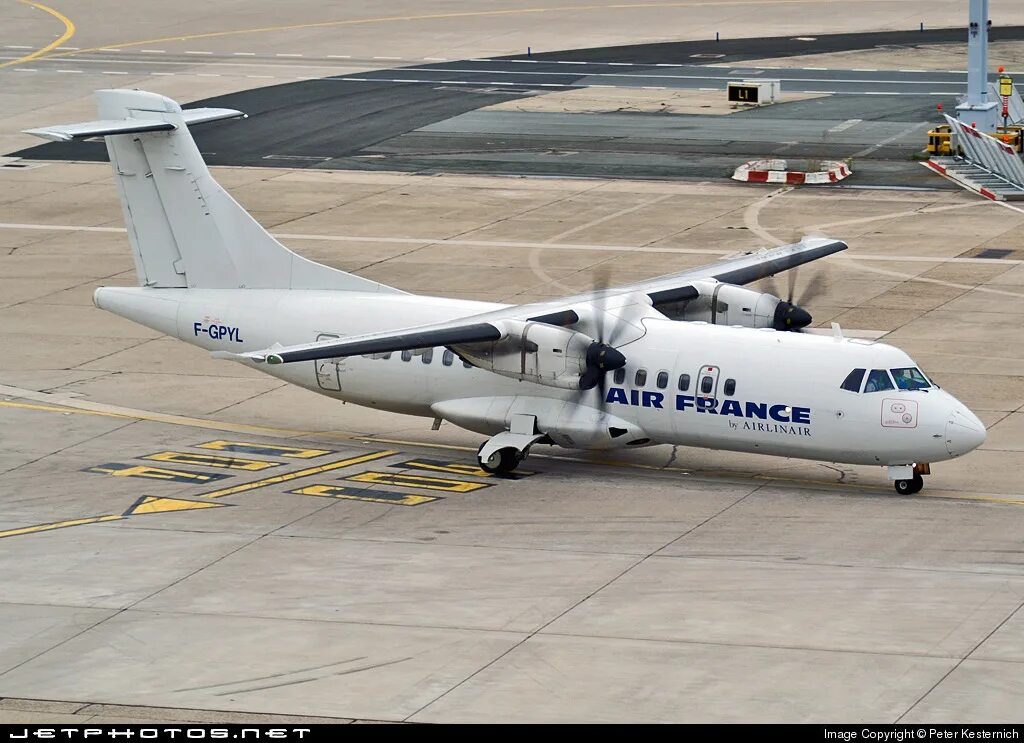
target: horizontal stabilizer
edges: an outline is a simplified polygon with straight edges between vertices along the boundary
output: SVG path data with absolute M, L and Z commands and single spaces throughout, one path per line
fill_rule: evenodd
M 127 118 L 126 119 L 102 120 L 72 124 L 56 125 L 35 129 L 24 130 L 24 133 L 55 141 L 64 142 L 76 139 L 124 134 L 171 131 L 177 128 L 174 124 L 162 121 Z M 213 108 L 201 108 L 181 111 L 185 125 L 192 125 L 247 116 L 238 110 Z

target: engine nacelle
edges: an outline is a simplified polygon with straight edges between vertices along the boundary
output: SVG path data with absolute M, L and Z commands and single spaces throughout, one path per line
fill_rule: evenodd
M 504 331 L 502 338 L 493 342 L 458 345 L 452 347 L 460 356 L 473 365 L 500 375 L 547 386 L 569 389 L 579 389 L 580 381 L 587 368 L 587 351 L 595 341 L 585 334 L 565 328 L 544 323 L 514 320 L 502 320 L 501 325 Z
M 659 305 L 658 309 L 672 319 L 688 321 L 702 321 L 712 324 L 787 330 L 802 328 L 811 322 L 811 316 L 804 310 L 771 294 L 758 292 L 735 285 L 711 280 L 700 280 L 692 284 L 700 293 L 699 297 L 666 305 Z

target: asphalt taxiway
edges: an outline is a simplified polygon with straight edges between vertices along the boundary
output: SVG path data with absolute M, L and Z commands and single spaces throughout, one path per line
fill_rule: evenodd
M 1018 470 L 1024 448 L 1024 211 L 947 189 L 795 189 L 733 184 L 719 178 L 729 154 L 711 154 L 715 177 L 692 170 L 687 181 L 597 177 L 510 178 L 479 174 L 317 168 L 308 160 L 262 162 L 276 167 L 217 167 L 213 175 L 263 224 L 302 255 L 412 291 L 517 303 L 583 289 L 608 268 L 614 282 L 636 280 L 818 232 L 846 239 L 851 250 L 801 271 L 796 298 L 819 270 L 827 290 L 807 303 L 819 326 L 830 323 L 899 345 L 986 422 L 990 438 L 970 456 L 936 466 L 919 496 L 897 497 L 880 470 L 664 446 L 607 458 L 558 450 L 537 451 L 517 479 L 490 478 L 473 466 L 478 437 L 448 426 L 335 404 L 95 309 L 92 288 L 135 282 L 116 192 L 106 163 L 21 160 L 0 168 L 0 588 L 0 722 L 301 720 L 534 721 L 1019 722 L 1024 684 L 1024 490 Z M 76 47 L 113 46 L 172 26 L 177 37 L 133 48 L 256 56 L 291 73 L 295 54 L 466 58 L 515 54 L 529 39 L 573 36 L 590 48 L 656 40 L 671 20 L 705 32 L 727 17 L 751 36 L 883 28 L 918 12 L 948 12 L 918 1 L 857 3 L 859 14 L 835 14 L 833 4 L 759 1 L 633 10 L 629 26 L 618 11 L 514 14 L 496 38 L 493 16 L 467 16 L 445 32 L 404 5 L 406 20 L 316 28 L 318 9 L 297 2 L 283 19 L 257 1 L 234 28 L 280 25 L 282 31 L 210 36 L 208 6 L 156 7 L 142 28 L 127 15 L 122 29 L 80 17 Z M 182 76 L 72 72 L 6 69 L 2 141 L 8 153 L 29 144 L 17 129 L 95 117 L 87 94 L 96 84 L 140 85 L 187 100 L 244 94 L 277 74 L 265 67 L 222 78 L 197 62 Z M 468 105 L 373 146 L 441 135 L 445 126 L 493 140 L 482 121 L 529 120 L 530 112 Z M 17 18 L 3 44 L 44 46 L 62 32 L 40 22 L 42 16 Z M 878 129 L 861 142 L 851 124 L 844 147 L 874 147 L 897 130 Z M 509 158 L 524 158 L 535 132 L 506 142 Z M 271 154 L 302 156 L 286 127 Z M 718 112 L 722 128 L 753 115 Z M 790 103 L 808 112 L 833 96 Z M 594 164 L 629 163 L 625 150 Z M 552 148 L 550 160 L 574 158 L 570 149 Z M 772 18 L 762 29 L 744 21 L 756 14 Z M 354 2 L 344 23 L 370 12 Z M 110 16 L 113 2 L 80 11 Z M 451 12 L 484 12 L 466 0 Z

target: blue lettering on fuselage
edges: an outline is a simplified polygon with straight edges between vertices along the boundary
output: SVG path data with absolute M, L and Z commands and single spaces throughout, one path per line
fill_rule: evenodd
M 676 394 L 674 409 L 680 413 L 691 409 L 699 413 L 753 419 L 770 420 L 785 423 L 810 425 L 811 421 L 811 409 L 806 407 L 729 399 L 719 401 L 713 398 Z M 660 393 L 609 387 L 605 402 L 636 407 L 663 409 L 664 395 Z
M 226 340 L 238 343 L 243 343 L 244 341 L 240 336 L 239 328 L 234 326 L 228 326 L 221 324 L 212 324 L 205 326 L 200 322 L 193 322 L 194 335 L 197 336 L 201 333 L 208 335 L 212 340 Z

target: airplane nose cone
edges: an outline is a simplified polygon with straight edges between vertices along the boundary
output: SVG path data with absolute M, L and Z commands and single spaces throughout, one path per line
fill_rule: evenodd
M 812 322 L 812 317 L 805 309 L 786 301 L 780 301 L 776 308 L 773 319 L 773 325 L 774 329 L 783 331 L 790 330 L 797 330 L 807 326 Z
M 946 428 L 946 447 L 952 457 L 960 456 L 979 447 L 986 439 L 987 433 L 984 424 L 972 413 L 964 407 L 955 407 L 949 417 Z

